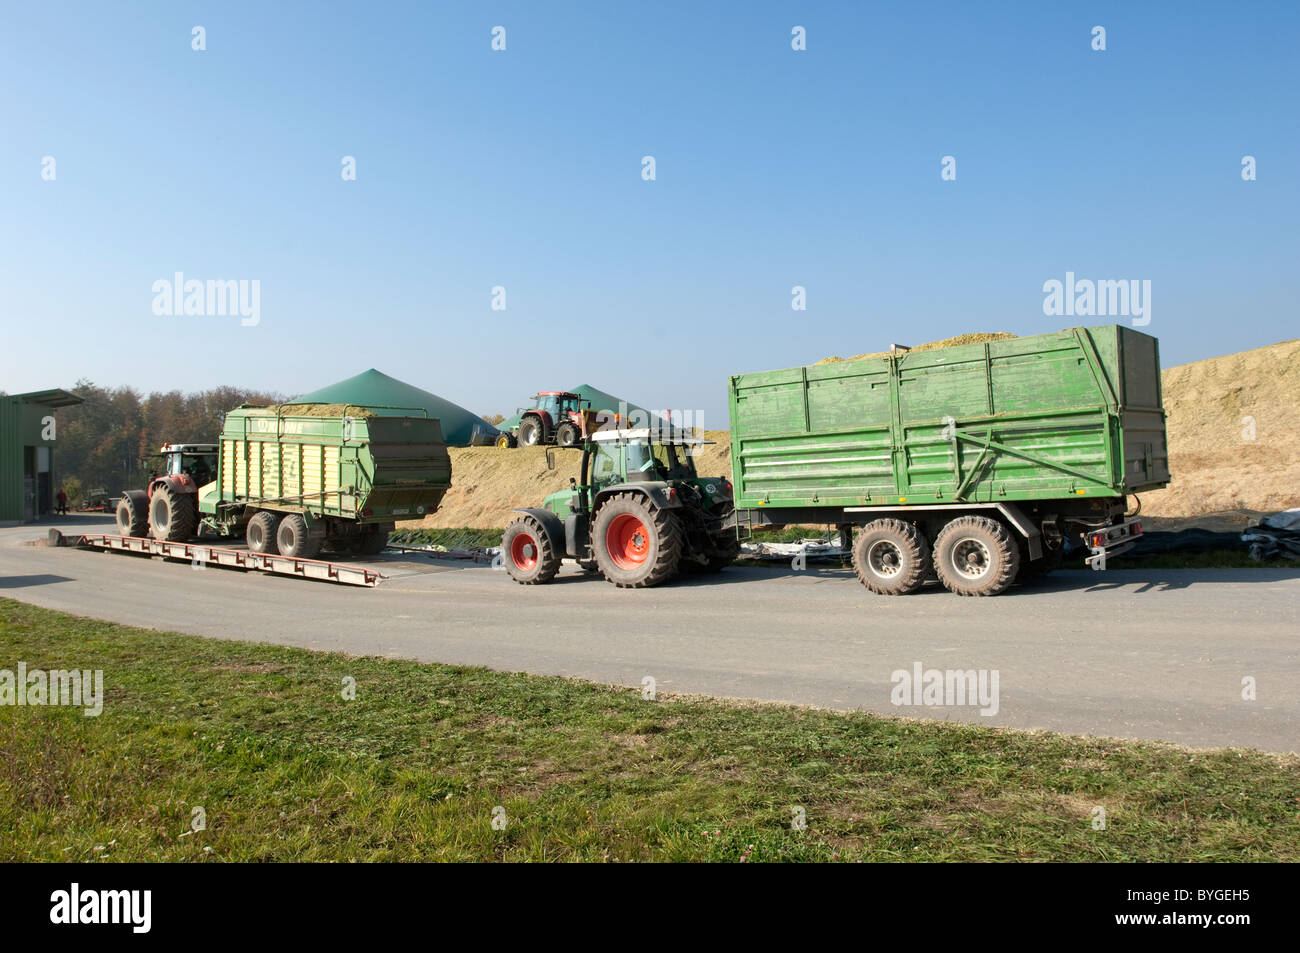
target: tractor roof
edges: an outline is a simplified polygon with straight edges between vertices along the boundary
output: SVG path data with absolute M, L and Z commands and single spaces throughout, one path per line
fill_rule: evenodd
M 572 392 L 556 391 L 539 391 L 534 397 L 550 396 L 567 397 L 579 398 L 581 395 Z
M 218 445 L 214 443 L 165 443 L 161 448 L 160 453 L 184 452 L 203 453 L 209 453 L 218 451 Z
M 640 428 L 638 429 L 610 429 L 597 431 L 591 435 L 591 439 L 598 442 L 618 441 L 629 442 L 647 441 L 653 443 L 692 445 L 714 444 L 715 441 L 692 437 L 688 431 L 662 429 Z

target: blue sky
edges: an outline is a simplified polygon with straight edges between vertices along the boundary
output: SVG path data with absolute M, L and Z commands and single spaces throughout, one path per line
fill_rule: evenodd
M 0 269 L 4 331 L 0 388 L 14 392 L 89 380 L 145 390 L 237 385 L 298 394 L 373 366 L 481 412 L 511 413 L 535 389 L 589 383 L 648 405 L 703 410 L 706 426 L 726 426 L 726 376 L 987 329 L 1032 334 L 1096 320 L 1044 316 L 1042 283 L 1065 276 L 1152 281 L 1151 324 L 1167 366 L 1296 337 L 1300 152 L 1300 5 L 1292 3 L 530 4 L 28 4 L 10 6 L 0 30 Z M 252 328 L 229 316 L 155 316 L 152 284 L 179 271 L 188 278 L 260 281 L 260 322 Z M 792 286 L 807 288 L 807 311 L 791 310 Z M 956 180 L 940 180 L 942 156 L 957 158 Z M 1244 155 L 1257 158 L 1257 181 L 1241 180 Z M 342 156 L 356 157 L 356 181 L 341 179 Z M 643 155 L 656 157 L 656 181 L 641 179 Z M 491 310 L 493 286 L 505 286 L 507 310 Z M 192 26 L 206 28 L 206 51 L 191 49 Z M 806 28 L 807 50 L 791 50 L 793 26 Z M 1106 51 L 1091 49 L 1093 26 L 1106 27 Z M 506 51 L 490 49 L 495 25 L 506 27 Z M 42 179 L 43 157 L 54 156 L 56 179 Z

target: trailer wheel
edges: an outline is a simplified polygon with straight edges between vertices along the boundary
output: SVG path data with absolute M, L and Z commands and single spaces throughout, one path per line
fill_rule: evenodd
M 934 545 L 934 566 L 939 579 L 950 591 L 962 596 L 991 596 L 1003 592 L 1015 578 L 1019 568 L 1020 554 L 1015 540 L 1005 525 L 988 517 L 962 516 L 947 523 L 939 533 Z
M 506 570 L 515 581 L 523 585 L 533 585 L 549 582 L 558 573 L 563 556 L 554 550 L 548 536 L 539 522 L 531 517 L 523 516 L 515 520 L 508 526 L 503 535 L 501 549 Z
M 523 446 L 534 446 L 544 442 L 544 430 L 541 420 L 535 416 L 528 416 L 521 422 L 518 432 L 518 443 Z
M 149 530 L 153 538 L 162 541 L 185 541 L 193 536 L 198 524 L 197 499 L 194 494 L 178 493 L 164 483 L 155 489 L 149 505 Z
M 305 518 L 301 514 L 293 513 L 285 516 L 281 519 L 275 535 L 276 543 L 279 553 L 285 557 L 311 559 L 320 553 L 322 540 L 310 534 Z
M 119 535 L 139 538 L 147 535 L 149 530 L 148 515 L 148 496 L 142 491 L 133 490 L 124 492 L 117 505 L 116 512 L 116 524 Z
M 249 521 L 245 531 L 245 538 L 249 550 L 255 553 L 273 555 L 278 552 L 277 543 L 277 534 L 279 519 L 278 515 L 267 511 L 257 512 Z
M 556 442 L 559 446 L 568 448 L 576 446 L 579 442 L 580 434 L 578 428 L 570 422 L 565 422 L 558 427 L 556 433 Z
M 930 554 L 928 543 L 915 525 L 896 519 L 877 519 L 865 525 L 852 548 L 852 564 L 861 583 L 875 593 L 886 595 L 899 595 L 912 592 L 920 588 L 925 580 Z
M 614 497 L 603 505 L 596 517 L 592 535 L 593 549 L 602 573 L 609 582 L 621 588 L 641 588 L 655 586 L 667 580 L 677 571 L 682 549 L 682 535 L 677 518 L 671 511 L 654 507 L 640 494 L 624 493 Z

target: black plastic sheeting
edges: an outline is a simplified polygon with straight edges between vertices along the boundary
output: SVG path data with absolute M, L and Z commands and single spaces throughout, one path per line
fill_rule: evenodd
M 1155 555 L 1177 552 L 1203 552 L 1223 550 L 1240 550 L 1244 548 L 1241 534 L 1233 532 L 1216 532 L 1194 528 L 1175 532 L 1149 532 L 1142 535 L 1131 550 L 1125 552 L 1123 557 Z
M 1300 559 L 1300 532 L 1290 529 L 1277 528 L 1260 524 L 1246 529 L 1240 538 L 1248 544 L 1251 557 L 1256 560 L 1277 558 Z

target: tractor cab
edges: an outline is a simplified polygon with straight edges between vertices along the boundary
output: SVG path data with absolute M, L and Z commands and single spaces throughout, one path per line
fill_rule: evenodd
M 633 430 L 599 430 L 588 435 L 578 480 L 572 481 L 569 489 L 549 494 L 542 505 L 562 520 L 577 510 L 593 515 L 604 500 L 621 486 L 668 501 L 690 500 L 704 510 L 714 510 L 732 503 L 730 482 L 720 477 L 699 477 L 693 456 L 702 447 L 715 442 L 697 438 L 682 430 L 640 428 Z
M 197 487 L 202 487 L 216 478 L 217 456 L 217 444 L 172 444 L 168 443 L 163 445 L 159 453 L 165 464 L 165 469 L 161 476 L 188 476 Z

